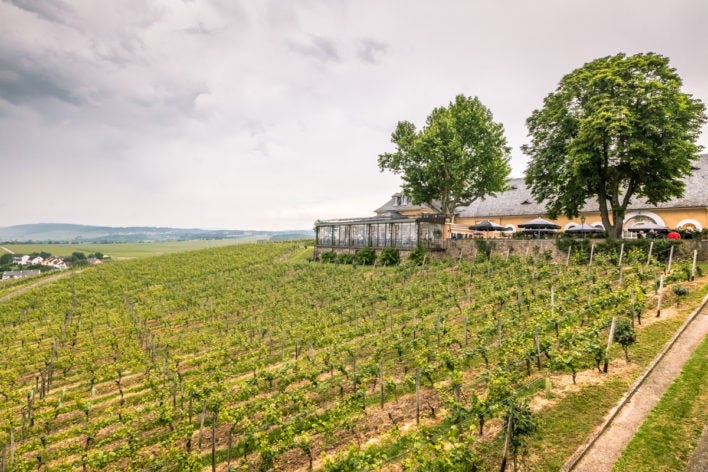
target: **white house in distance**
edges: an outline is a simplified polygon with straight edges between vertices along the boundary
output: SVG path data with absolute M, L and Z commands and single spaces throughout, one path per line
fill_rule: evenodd
M 68 268 L 68 266 L 62 257 L 52 256 L 45 259 L 40 256 L 37 256 L 32 258 L 28 255 L 15 254 L 13 257 L 13 264 L 24 266 L 27 265 L 41 265 L 51 267 L 60 270 L 64 270 Z
M 29 263 L 30 257 L 29 255 L 25 255 L 15 254 L 17 255 L 13 255 L 13 264 L 24 265 L 28 265 Z
M 42 262 L 42 265 L 49 266 L 59 270 L 64 270 L 68 268 L 66 262 L 60 257 L 51 256 Z

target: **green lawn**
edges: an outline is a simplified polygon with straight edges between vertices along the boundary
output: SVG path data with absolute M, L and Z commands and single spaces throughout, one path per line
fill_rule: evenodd
M 636 434 L 613 469 L 617 472 L 642 470 L 653 471 L 675 471 L 684 470 L 689 459 L 700 438 L 703 429 L 708 422 L 708 371 L 705 367 L 708 363 L 708 339 L 705 339 L 693 354 L 685 366 L 681 374 L 674 382 Z
M 605 415 L 619 400 L 633 381 L 654 358 L 663 345 L 670 339 L 708 292 L 708 286 L 704 285 L 692 292 L 684 303 L 681 313 L 671 319 L 649 325 L 638 332 L 636 343 L 630 347 L 630 360 L 640 367 L 629 377 L 611 379 L 602 384 L 583 387 L 577 392 L 567 395 L 552 409 L 541 412 L 538 429 L 531 439 L 529 446 L 533 459 L 533 470 L 548 472 L 558 470 L 573 452 L 584 442 L 595 427 L 601 423 Z M 695 404 L 690 404 L 691 396 L 682 400 L 690 405 L 681 405 L 694 412 L 703 408 L 703 417 L 695 413 L 693 418 L 703 418 L 697 431 L 686 425 L 676 425 L 675 447 L 686 446 L 686 441 L 692 441 L 693 446 L 700 436 L 702 426 L 708 422 L 708 375 L 704 372 L 691 380 L 703 384 L 703 401 L 696 397 Z M 625 471 L 684 470 L 658 467 L 639 468 L 627 466 L 616 471 Z M 650 442 L 635 447 L 637 455 L 642 456 L 646 449 L 654 447 Z M 703 356 L 699 360 L 697 367 L 700 371 L 701 361 L 705 366 L 707 345 L 703 342 Z M 613 348 L 613 357 L 623 355 L 616 344 Z M 633 457 L 624 463 L 635 465 Z M 675 413 L 668 413 L 670 418 Z
M 534 456 L 533 470 L 542 471 L 557 471 L 573 453 L 587 438 L 594 428 L 602 422 L 605 415 L 617 402 L 630 385 L 632 379 L 622 378 L 615 378 L 601 384 L 582 387 L 579 391 L 566 396 L 552 409 L 542 412 L 540 416 L 538 429 L 530 441 L 530 449 Z

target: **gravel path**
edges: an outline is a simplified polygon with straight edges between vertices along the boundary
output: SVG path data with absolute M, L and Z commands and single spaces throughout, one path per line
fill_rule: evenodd
M 687 472 L 704 472 L 708 470 L 708 427 L 706 427 L 692 457 L 687 465 Z
M 573 455 L 561 470 L 581 472 L 609 472 L 634 435 L 661 397 L 681 371 L 691 354 L 708 333 L 708 297 L 706 297 L 675 338 L 675 342 L 667 349 L 661 352 L 611 413 L 606 423 L 594 437 Z

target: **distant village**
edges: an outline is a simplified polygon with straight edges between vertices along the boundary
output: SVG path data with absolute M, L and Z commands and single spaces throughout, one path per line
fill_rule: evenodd
M 78 252 L 69 257 L 53 256 L 46 253 L 26 255 L 27 254 L 5 254 L 0 257 L 0 265 L 4 268 L 19 269 L 17 270 L 3 270 L 1 280 L 7 280 L 39 275 L 42 272 L 53 270 L 65 270 L 75 265 L 95 265 L 102 264 L 104 259 L 103 254 L 91 254 L 87 257 L 82 253 Z

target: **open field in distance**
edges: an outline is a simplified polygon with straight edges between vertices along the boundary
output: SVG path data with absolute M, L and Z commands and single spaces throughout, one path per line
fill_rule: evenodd
M 44 251 L 56 256 L 68 256 L 75 252 L 82 252 L 86 254 L 99 252 L 114 259 L 139 258 L 216 247 L 255 242 L 257 237 L 250 240 L 245 238 L 241 239 L 197 240 L 165 242 L 133 243 L 126 243 L 50 244 L 45 243 L 29 244 L 3 244 L 2 246 L 16 253 L 27 254 Z

